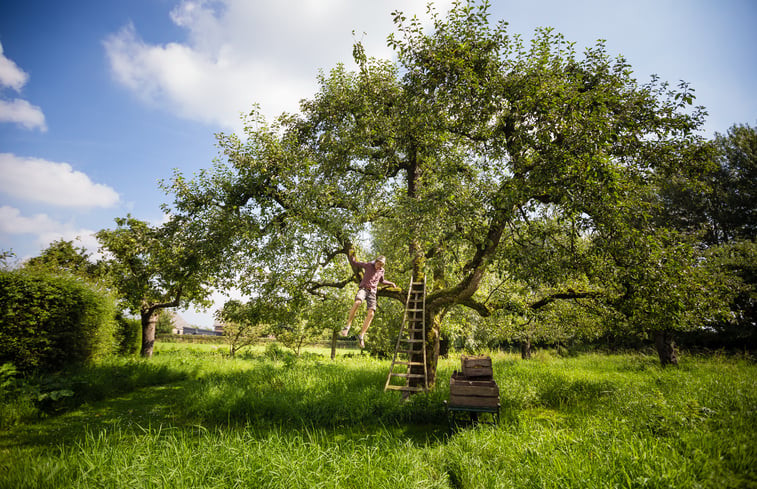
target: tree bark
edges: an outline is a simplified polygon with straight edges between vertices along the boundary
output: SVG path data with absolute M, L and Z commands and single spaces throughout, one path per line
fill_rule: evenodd
M 431 324 L 426 328 L 427 334 L 427 361 L 428 383 L 430 388 L 435 384 L 438 361 L 440 354 L 440 345 L 442 314 L 438 312 L 433 312 L 427 320 Z
M 157 318 L 157 314 L 155 313 L 155 309 L 151 308 L 150 309 L 141 313 L 142 337 L 142 345 L 140 353 L 142 357 L 148 358 L 152 357 L 155 340 Z
M 527 337 L 522 340 L 520 344 L 521 356 L 523 360 L 526 360 L 531 358 L 531 344 L 530 337 Z
M 335 329 L 332 333 L 331 346 L 331 352 L 330 356 L 331 360 L 334 360 L 336 355 L 337 336 L 338 334 L 336 330 Z
M 655 333 L 655 344 L 661 364 L 664 367 L 668 365 L 678 366 L 678 361 L 677 354 L 672 334 L 669 332 L 659 331 Z

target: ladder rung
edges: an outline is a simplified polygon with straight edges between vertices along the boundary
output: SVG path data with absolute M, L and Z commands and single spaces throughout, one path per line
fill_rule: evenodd
M 402 361 L 394 361 L 395 365 L 399 365 L 416 366 L 422 366 L 425 364 L 422 362 Z
M 391 376 L 397 377 L 408 378 L 425 378 L 425 374 L 418 374 L 398 373 L 393 373 L 392 371 Z
M 423 309 L 407 309 L 407 312 L 423 312 Z
M 415 387 L 407 386 L 393 385 L 389 384 L 391 385 L 386 386 L 386 389 L 392 390 L 407 391 L 412 391 L 417 392 L 423 391 L 427 390 L 423 387 Z

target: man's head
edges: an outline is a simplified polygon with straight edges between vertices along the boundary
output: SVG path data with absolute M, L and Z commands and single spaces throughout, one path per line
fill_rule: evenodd
M 375 264 L 377 268 L 383 268 L 386 262 L 386 260 L 385 256 L 381 255 L 379 255 L 375 260 Z

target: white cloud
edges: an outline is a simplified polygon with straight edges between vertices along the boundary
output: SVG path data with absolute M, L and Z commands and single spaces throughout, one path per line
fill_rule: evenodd
M 44 133 L 47 129 L 45 122 L 45 117 L 42 111 L 39 107 L 30 104 L 27 100 L 15 99 L 11 101 L 0 100 L 0 122 L 10 122 L 19 124 L 29 129 L 39 128 Z
M 12 101 L 0 100 L 0 122 L 8 122 L 20 124 L 28 129 L 38 128 L 44 133 L 47 129 L 45 122 L 45 116 L 40 108 L 31 104 L 27 101 L 22 99 L 15 99 Z M 18 67 L 13 61 L 4 56 L 3 51 L 2 44 L 0 44 L 0 87 L 10 87 L 19 93 L 28 80 L 30 76 Z
M 0 42 L 0 85 L 13 88 L 14 90 L 19 91 L 26 83 L 28 79 L 28 74 L 22 70 L 11 60 L 4 56 L 2 45 Z
M 386 46 L 386 36 L 393 30 L 391 12 L 399 8 L 422 18 L 426 10 L 426 0 L 356 2 L 352 0 L 281 0 L 274 2 L 250 2 L 246 0 L 198 1 L 185 0 L 169 13 L 173 22 L 187 31 L 187 43 L 150 44 L 141 39 L 135 26 L 129 25 L 106 39 L 104 44 L 114 77 L 120 83 L 148 102 L 160 105 L 182 117 L 228 128 L 238 128 L 240 113 L 249 111 L 254 103 L 258 103 L 269 120 L 283 111 L 294 112 L 298 110 L 299 99 L 310 97 L 317 88 L 316 77 L 319 69 L 329 70 L 338 62 L 351 62 L 354 29 L 370 56 L 389 58 L 392 54 Z M 444 10 L 450 2 L 437 2 L 437 8 Z
M 41 202 L 58 206 L 75 207 L 110 207 L 119 202 L 119 195 L 110 187 L 106 185 L 93 183 L 86 174 L 73 170 L 70 164 L 53 162 L 35 158 L 25 158 L 6 153 L 0 153 L 0 173 L 3 177 L 0 181 L 0 191 L 9 195 L 27 200 Z
M 35 236 L 36 247 L 41 250 L 46 248 L 54 241 L 61 240 L 74 241 L 76 245 L 85 248 L 95 260 L 100 258 L 99 243 L 95 236 L 95 231 L 87 229 L 80 229 L 71 223 L 62 223 L 50 217 L 46 214 L 36 214 L 30 217 L 22 215 L 20 210 L 10 206 L 0 206 L 0 235 L 22 235 L 26 234 Z
M 63 228 L 62 224 L 52 219 L 45 214 L 38 214 L 31 217 L 25 217 L 21 215 L 21 211 L 15 208 L 8 206 L 2 206 L 0 209 L 0 233 L 7 234 L 42 234 L 57 231 Z

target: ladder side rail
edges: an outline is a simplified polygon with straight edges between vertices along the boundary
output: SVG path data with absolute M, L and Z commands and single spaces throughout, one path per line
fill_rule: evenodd
M 423 286 L 422 313 L 421 312 L 422 322 L 422 327 L 421 325 L 422 335 L 423 354 L 424 384 L 425 390 L 428 391 L 428 372 L 427 368 L 426 339 L 425 331 L 426 293 L 426 278 L 424 275 Z

